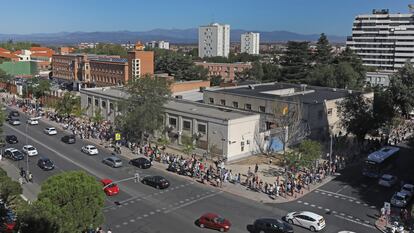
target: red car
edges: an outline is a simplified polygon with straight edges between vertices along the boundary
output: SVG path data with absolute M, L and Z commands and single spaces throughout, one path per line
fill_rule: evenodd
M 104 191 L 107 196 L 111 196 L 115 195 L 119 193 L 119 188 L 117 184 L 112 184 L 113 181 L 110 179 L 102 179 L 101 182 L 104 187 Z
M 229 220 L 225 219 L 218 215 L 213 213 L 207 213 L 203 215 L 197 220 L 199 226 L 202 228 L 208 228 L 218 230 L 222 232 L 226 232 L 230 230 L 231 224 Z

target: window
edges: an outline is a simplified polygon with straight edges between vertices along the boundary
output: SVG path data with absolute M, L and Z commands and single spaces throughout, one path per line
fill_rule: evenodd
M 99 106 L 99 100 L 97 99 L 95 99 L 95 106 Z
M 244 151 L 244 147 L 245 143 L 243 142 L 241 142 L 241 151 L 243 152 Z
M 223 99 L 220 100 L 221 105 L 225 105 L 224 106 L 226 105 L 226 101 Z
M 112 102 L 109 103 L 110 110 L 114 110 L 114 106 Z
M 169 125 L 175 128 L 176 128 L 177 124 L 177 119 L 175 118 L 170 117 L 169 120 Z
M 266 109 L 265 106 L 260 106 L 259 109 L 259 111 L 264 113 Z
M 209 102 L 210 104 L 214 104 L 214 98 L 209 98 Z
M 332 110 L 333 112 L 332 108 L 329 108 L 327 111 L 328 116 L 332 116 Z
M 251 104 L 245 104 L 245 109 L 250 110 L 251 110 Z
M 92 102 L 92 98 L 90 97 L 88 97 L 88 104 L 89 106 Z
M 185 120 L 183 122 L 183 130 L 185 130 L 190 131 L 191 129 L 191 121 Z
M 233 103 L 233 107 L 236 108 L 238 108 L 238 102 L 234 101 Z
M 102 108 L 106 108 L 106 101 L 102 101 L 101 104 Z
M 198 132 L 205 134 L 206 134 L 206 125 L 204 124 L 198 124 L 197 128 Z
M 318 112 L 318 118 L 321 119 L 323 118 L 323 112 L 324 111 L 320 110 Z

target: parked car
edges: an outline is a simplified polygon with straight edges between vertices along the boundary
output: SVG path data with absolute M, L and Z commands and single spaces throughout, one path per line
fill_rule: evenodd
M 12 118 L 9 120 L 9 124 L 14 126 L 19 125 L 21 124 L 20 120 L 16 118 Z
M 17 149 L 13 148 L 7 148 L 4 152 L 4 156 L 7 158 L 11 159 L 15 161 L 23 160 L 24 159 L 24 155 Z
M 400 191 L 400 192 L 405 194 L 411 198 L 413 196 L 414 192 L 414 185 L 412 184 L 404 184 Z
M 57 134 L 57 130 L 53 127 L 49 127 L 44 129 L 44 133 L 48 135 L 55 135 Z
M 81 149 L 82 152 L 87 154 L 90 155 L 97 155 L 99 153 L 97 148 L 95 146 L 91 145 L 85 145 L 87 146 L 83 146 Z
M 43 170 L 50 171 L 48 170 L 53 170 L 55 166 L 53 162 L 48 158 L 47 158 L 44 157 L 39 159 L 37 165 Z
M 141 158 L 136 158 L 129 161 L 129 165 L 130 164 L 137 167 L 141 168 L 146 169 L 151 167 L 151 161 L 143 157 L 139 157 Z
M 63 142 L 68 144 L 72 144 L 76 143 L 76 136 L 74 135 L 66 135 L 62 137 L 61 140 Z
M 378 182 L 379 185 L 386 187 L 390 187 L 394 186 L 397 182 L 397 177 L 389 174 L 385 174 L 381 176 Z
M 12 144 L 14 144 L 18 143 L 18 140 L 16 136 L 14 135 L 6 135 L 5 139 L 7 143 Z
M 400 192 L 396 192 L 392 197 L 390 202 L 392 206 L 393 206 L 397 207 L 402 208 L 406 207 L 409 201 L 409 196 L 407 194 Z
M 31 145 L 27 145 L 23 146 L 22 150 L 24 154 L 28 155 L 30 157 L 38 155 L 38 152 L 36 148 Z
M 39 124 L 38 119 L 39 118 L 30 118 L 27 120 L 27 124 L 32 125 L 38 125 Z
M 170 184 L 168 180 L 161 176 L 157 176 L 158 175 L 154 176 L 146 176 L 140 181 L 144 184 L 154 187 L 158 189 L 163 189 L 168 188 Z
M 202 228 L 207 228 L 221 231 L 222 232 L 226 232 L 230 230 L 231 225 L 230 221 L 222 217 L 217 214 L 213 213 L 205 213 L 199 218 L 198 218 L 197 222 L 201 229 Z
M 122 167 L 123 163 L 122 165 L 122 160 L 120 158 L 113 156 L 105 158 L 102 162 L 103 162 L 103 163 L 108 165 L 114 168 Z
M 308 229 L 314 232 L 322 230 L 326 226 L 325 219 L 321 216 L 315 213 L 307 211 L 302 211 L 300 212 L 292 212 L 287 214 L 285 218 L 285 219 L 288 223 L 300 226 Z
M 115 195 L 119 193 L 119 188 L 117 184 L 112 184 L 113 181 L 110 179 L 102 179 L 101 182 L 104 187 L 104 191 L 107 196 L 111 196 Z
M 253 223 L 251 233 L 294 233 L 293 229 L 291 225 L 283 221 L 278 219 L 268 218 L 260 218 L 262 219 L 258 219 Z

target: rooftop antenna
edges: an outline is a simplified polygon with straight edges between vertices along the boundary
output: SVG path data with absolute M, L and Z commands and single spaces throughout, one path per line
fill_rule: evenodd
M 409 4 L 408 6 L 410 13 L 414 13 L 414 4 Z

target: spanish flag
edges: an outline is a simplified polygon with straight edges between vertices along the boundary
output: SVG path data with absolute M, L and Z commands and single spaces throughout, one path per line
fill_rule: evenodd
M 282 114 L 285 115 L 288 113 L 288 106 L 285 106 L 282 110 Z

